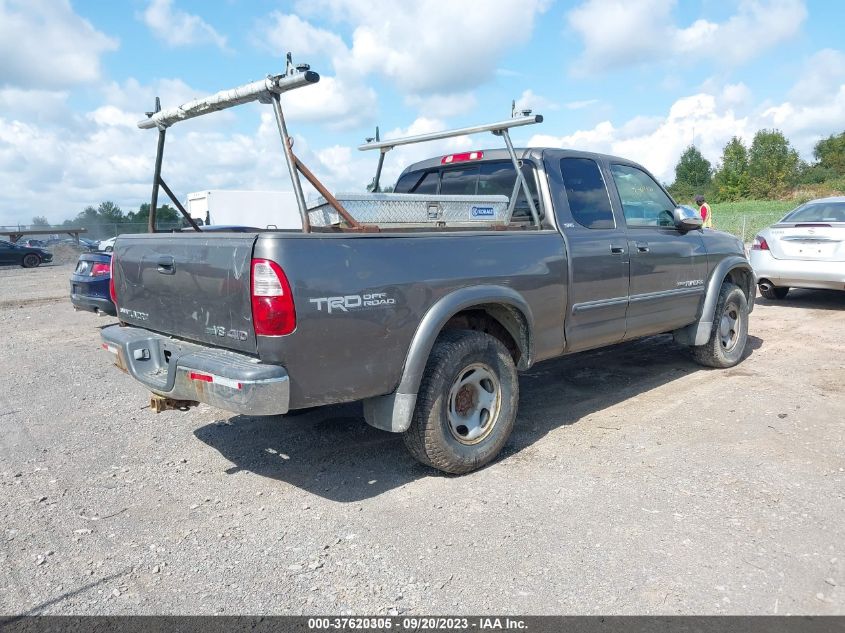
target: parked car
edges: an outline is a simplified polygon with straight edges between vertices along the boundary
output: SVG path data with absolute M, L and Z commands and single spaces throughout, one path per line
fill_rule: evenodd
M 21 239 L 14 243 L 20 246 L 34 248 L 39 248 L 43 249 L 47 247 L 47 243 L 45 241 L 37 239 Z
M 9 242 L 4 240 L 0 240 L 0 265 L 7 265 L 16 264 L 28 268 L 36 267 L 43 263 L 51 262 L 53 258 L 52 253 L 43 248 L 23 246 Z
M 106 252 L 110 252 L 113 250 L 115 241 L 118 237 L 114 237 L 108 239 L 99 241 L 96 247 L 98 251 Z
M 109 289 L 111 277 L 111 255 L 103 253 L 82 253 L 70 278 L 70 294 L 71 302 L 76 309 L 112 315 L 116 315 L 115 306 L 110 297 Z
M 754 278 L 741 241 L 725 232 L 700 230 L 702 221 L 691 209 L 679 208 L 659 182 L 641 166 L 623 158 L 568 150 L 532 148 L 515 151 L 538 217 L 523 193 L 502 223 L 493 222 L 515 190 L 516 170 L 507 150 L 487 150 L 433 158 L 406 168 L 396 188 L 405 193 L 358 196 L 363 212 L 373 214 L 410 202 L 425 226 L 381 228 L 371 219 L 370 232 L 348 233 L 328 226 L 322 231 L 184 232 L 120 236 L 113 255 L 113 294 L 121 324 L 104 328 L 100 337 L 115 363 L 152 391 L 153 409 L 182 408 L 200 402 L 247 415 L 284 414 L 296 409 L 363 399 L 365 421 L 378 428 L 403 434 L 410 453 L 423 463 L 450 473 L 466 473 L 491 461 L 503 447 L 514 427 L 519 397 L 517 372 L 545 359 L 670 331 L 703 366 L 732 367 L 743 359 L 754 296 Z M 332 216 L 316 207 L 313 219 Z M 458 210 L 446 220 L 446 204 Z
M 47 241 L 47 244 L 52 247 L 63 246 L 68 247 L 79 252 L 84 252 L 94 250 L 92 245 L 97 243 L 90 240 L 80 238 L 79 242 L 78 240 L 69 237 L 67 238 L 54 238 Z
M 751 250 L 750 259 L 761 295 L 770 300 L 785 299 L 791 287 L 845 290 L 845 197 L 830 197 L 809 201 L 793 210 L 777 223 L 760 232 L 755 238 Z

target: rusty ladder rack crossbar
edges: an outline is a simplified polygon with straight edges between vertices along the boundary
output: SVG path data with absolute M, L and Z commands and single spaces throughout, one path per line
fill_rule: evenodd
M 302 221 L 303 231 L 307 233 L 311 230 L 307 207 L 299 178 L 300 173 L 318 191 L 349 225 L 352 231 L 375 230 L 371 227 L 365 227 L 355 220 L 318 179 L 293 152 L 293 140 L 288 134 L 280 99 L 282 93 L 317 83 L 320 78 L 319 74 L 310 70 L 307 64 L 294 66 L 289 52 L 285 73 L 271 76 L 234 88 L 221 91 L 207 97 L 196 99 L 176 107 L 162 110 L 157 96 L 154 111 L 147 113 L 147 118 L 137 122 L 140 129 L 157 129 L 159 133 L 154 172 L 148 228 L 148 232 L 156 232 L 156 220 L 159 190 L 163 189 L 189 224 L 197 231 L 201 230 L 197 224 L 164 181 L 161 175 L 163 155 L 167 129 L 176 123 L 254 101 L 273 105 L 275 117 L 281 138 L 285 157 Z

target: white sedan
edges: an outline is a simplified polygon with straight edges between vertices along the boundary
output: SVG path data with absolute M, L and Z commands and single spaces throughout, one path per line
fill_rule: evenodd
M 106 240 L 102 240 L 98 243 L 97 250 L 105 252 L 112 252 L 116 238 L 114 237 Z
M 777 223 L 760 232 L 755 238 L 751 250 L 750 259 L 761 294 L 765 299 L 784 299 L 791 287 L 845 290 L 845 197 L 831 197 L 810 201 L 796 208 Z

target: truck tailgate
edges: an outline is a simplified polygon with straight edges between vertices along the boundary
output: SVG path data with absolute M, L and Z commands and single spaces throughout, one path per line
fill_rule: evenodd
M 220 233 L 214 234 L 192 233 L 120 235 L 114 249 L 114 276 L 119 320 L 124 322 L 158 332 L 234 350 L 255 354 L 256 342 L 252 319 L 250 269 L 253 247 L 258 233 Z

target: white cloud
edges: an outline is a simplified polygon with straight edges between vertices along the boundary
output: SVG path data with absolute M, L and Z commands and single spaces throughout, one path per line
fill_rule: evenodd
M 622 68 L 644 63 L 668 59 L 694 60 L 711 59 L 723 65 L 738 65 L 796 35 L 807 16 L 804 0 L 740 0 L 735 14 L 720 23 L 700 19 L 685 27 L 675 24 L 672 15 L 677 0 L 587 0 L 567 14 L 568 25 L 584 40 L 584 52 L 572 67 L 576 74 Z
M 347 129 L 356 127 L 375 119 L 377 98 L 373 89 L 346 76 L 339 75 L 334 77 L 322 75 L 319 83 L 282 95 L 286 118 L 291 121 L 324 122 L 332 129 Z
M 536 17 L 548 8 L 546 0 L 469 0 L 449 3 L 433 0 L 397 4 L 391 0 L 311 0 L 297 5 L 298 13 L 349 25 L 352 29 L 351 43 L 347 44 L 335 33 L 314 26 L 301 18 L 276 12 L 271 14 L 272 25 L 266 28 L 267 35 L 287 50 L 304 51 L 305 55 L 323 53 L 334 59 L 337 72 L 343 67 L 363 75 L 377 73 L 386 77 L 405 94 L 415 94 L 463 92 L 492 78 L 497 73 L 497 64 L 513 46 L 529 40 Z
M 424 96 L 410 95 L 404 99 L 406 104 L 417 109 L 417 111 L 428 117 L 443 118 L 465 114 L 474 109 L 477 104 L 477 98 L 472 91 L 447 94 L 433 94 Z
M 149 86 L 130 80 L 121 84 L 110 84 L 103 91 L 104 103 L 84 114 L 67 113 L 66 118 L 35 123 L 18 114 L 0 113 L 0 173 L 11 174 L 0 191 L 0 224 L 27 222 L 34 214 L 45 215 L 54 223 L 73 217 L 86 206 L 110 199 L 131 210 L 149 198 L 155 148 L 155 134 L 137 129 L 136 123 L 143 115 L 139 110 L 152 103 L 152 96 L 168 85 L 181 94 L 179 102 L 196 92 L 180 80 L 165 80 Z M 258 189 L 289 189 L 281 148 L 269 106 L 265 106 L 260 125 L 253 134 L 233 134 L 222 130 L 219 117 L 233 116 L 231 112 L 218 113 L 171 132 L 165 154 L 164 178 L 182 200 L 188 192 L 208 187 Z M 17 92 L 14 99 L 25 102 L 42 98 L 38 93 L 28 95 Z
M 671 107 L 666 118 L 637 117 L 616 128 L 610 121 L 605 121 L 588 130 L 583 130 L 561 137 L 537 135 L 530 140 L 528 144 L 571 148 L 610 153 L 638 161 L 663 181 L 670 182 L 674 179 L 674 166 L 684 149 L 695 139 L 696 145 L 711 162 L 716 162 L 724 145 L 734 134 L 749 140 L 758 127 L 748 117 L 738 118 L 732 110 L 720 107 L 717 99 L 712 95 L 702 93 L 677 100 Z
M 314 57 L 331 60 L 333 75 L 323 74 L 318 88 L 289 94 L 291 117 L 303 120 L 332 122 L 336 126 L 352 127 L 376 121 L 376 95 L 367 83 L 372 74 L 384 76 L 405 95 L 405 104 L 417 109 L 423 117 L 446 117 L 466 113 L 476 106 L 477 100 L 471 89 L 494 77 L 498 73 L 497 64 L 509 50 L 530 37 L 536 17 L 546 9 L 546 0 L 470 0 L 458 3 L 445 3 L 435 0 L 398 4 L 389 0 L 312 0 L 297 5 L 297 15 L 274 12 L 257 24 L 260 44 L 278 56 L 293 50 L 300 62 Z M 349 43 L 335 32 L 316 26 L 301 16 L 310 16 L 350 27 L 351 35 Z
M 152 0 L 141 16 L 145 23 L 156 37 L 170 46 L 176 47 L 210 43 L 224 51 L 227 47 L 227 38 L 198 16 L 172 7 L 173 0 Z
M 324 122 L 335 128 L 350 128 L 371 122 L 375 119 L 377 99 L 374 90 L 365 83 L 364 76 L 350 61 L 349 50 L 339 36 L 327 30 L 316 27 L 297 16 L 274 12 L 260 25 L 258 40 L 262 46 L 281 58 L 289 51 L 296 52 L 295 62 L 313 62 L 312 56 L 330 58 L 335 75 L 322 73 L 318 84 L 284 94 L 283 99 L 287 117 L 292 121 Z
M 261 19 L 265 25 L 261 29 L 262 35 L 259 41 L 267 48 L 277 53 L 291 51 L 301 58 L 319 55 L 337 59 L 341 56 L 348 54 L 348 49 L 340 36 L 328 30 L 316 27 L 296 15 L 274 11 L 267 18 Z
M 591 99 L 587 100 L 581 100 L 573 101 L 565 103 L 563 107 L 569 110 L 576 110 L 583 109 L 602 103 L 597 99 Z
M 515 100 L 515 109 L 518 111 L 528 109 L 533 110 L 536 114 L 541 114 L 546 111 L 558 110 L 560 106 L 556 103 L 540 95 L 535 94 L 531 89 L 524 90 L 519 98 Z
M 68 92 L 64 91 L 42 90 L 29 90 L 18 88 L 0 88 L 0 112 L 7 117 L 14 117 L 40 123 L 51 121 L 61 121 L 66 119 L 70 112 L 67 105 Z
M 381 73 L 406 93 L 450 92 L 480 85 L 494 76 L 498 63 L 510 49 L 530 38 L 536 17 L 546 9 L 546 3 L 540 0 L 465 0 L 461 2 L 443 2 L 439 0 L 426 0 L 398 5 L 390 0 L 351 0 L 345 4 L 351 13 L 354 27 L 352 53 L 355 63 L 367 71 Z
M 845 52 L 833 49 L 822 49 L 805 62 L 801 73 L 801 77 L 789 93 L 790 99 L 800 103 L 812 103 L 824 98 L 829 94 L 831 87 L 845 83 Z
M 735 84 L 729 84 L 724 86 L 721 92 L 721 102 L 728 106 L 743 106 L 748 104 L 751 100 L 752 95 L 750 90 L 743 82 Z
M 97 30 L 86 20 L 75 14 L 68 0 L 4 0 L 0 5 L 0 85 L 53 90 L 99 79 L 101 73 L 100 56 L 104 53 L 118 49 L 118 41 Z

